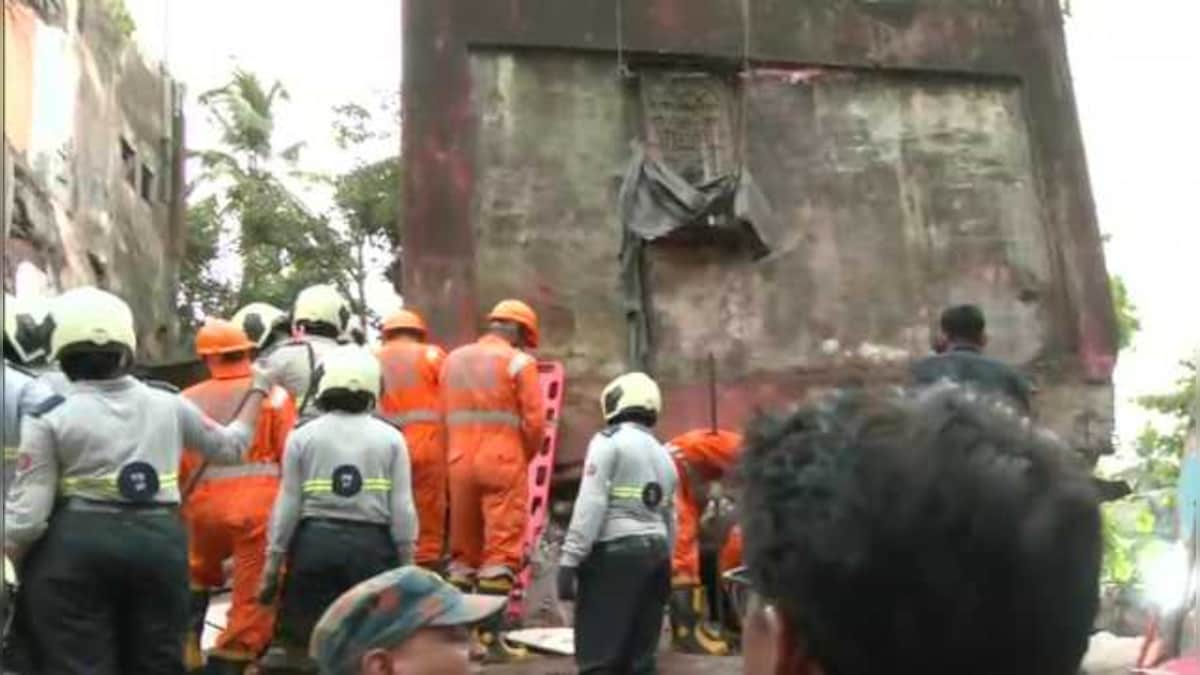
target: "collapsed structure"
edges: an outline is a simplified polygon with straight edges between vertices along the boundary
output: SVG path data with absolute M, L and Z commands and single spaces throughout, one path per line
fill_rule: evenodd
M 180 347 L 176 307 L 177 278 L 186 240 L 184 217 L 182 87 L 170 77 L 163 66 L 142 56 L 132 38 L 133 24 L 121 3 L 96 0 L 4 0 L 4 77 L 5 87 L 2 220 L 4 231 L 4 289 L 21 296 L 47 296 L 80 285 L 94 285 L 117 293 L 130 302 L 137 322 L 139 361 L 156 362 L 171 358 Z

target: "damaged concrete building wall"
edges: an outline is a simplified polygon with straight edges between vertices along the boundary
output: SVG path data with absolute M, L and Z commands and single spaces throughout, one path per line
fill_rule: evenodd
M 406 297 L 430 311 L 436 331 L 454 343 L 470 338 L 488 304 L 508 295 L 527 297 L 544 314 L 544 356 L 565 360 L 569 377 L 562 459 L 577 461 L 596 422 L 595 399 L 605 381 L 627 367 L 629 305 L 617 264 L 624 228 L 616 202 L 635 140 L 694 183 L 745 169 L 770 205 L 770 223 L 758 223 L 769 249 L 764 257 L 729 237 L 671 236 L 647 244 L 644 275 L 653 347 L 649 364 L 666 391 L 665 435 L 709 424 L 705 360 L 717 357 L 721 422 L 740 426 L 759 408 L 779 408 L 818 390 L 850 382 L 902 382 L 910 360 L 928 352 L 940 310 L 949 303 L 978 302 L 990 316 L 993 354 L 1020 364 L 1039 380 L 1038 415 L 1078 447 L 1101 452 L 1110 445 L 1115 348 L 1112 309 L 1072 96 L 1057 4 L 1043 0 L 913 3 L 647 0 L 614 17 L 612 2 L 584 0 L 567 15 L 544 0 L 524 0 L 489 10 L 460 0 L 446 3 L 412 2 L 406 16 Z
M 129 302 L 136 316 L 140 361 L 155 362 L 171 359 L 179 341 L 175 309 L 177 269 L 184 241 L 183 222 L 181 89 L 160 64 L 143 56 L 126 30 L 113 18 L 113 4 L 102 0 L 5 0 L 5 27 L 22 38 L 5 48 L 6 112 L 5 135 L 5 288 L 10 292 L 38 295 L 53 294 L 74 286 L 93 284 L 117 293 Z M 34 268 L 44 274 L 44 288 L 18 288 L 18 271 Z

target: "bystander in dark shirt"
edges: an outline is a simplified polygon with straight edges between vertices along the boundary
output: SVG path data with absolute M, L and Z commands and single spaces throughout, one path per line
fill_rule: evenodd
M 999 360 L 983 355 L 977 347 L 966 345 L 954 345 L 946 353 L 925 357 L 912 365 L 912 376 L 915 386 L 927 386 L 946 378 L 960 384 L 972 385 L 982 391 L 1003 396 L 1022 412 L 1028 414 L 1031 410 L 1032 385 L 1029 379 L 1013 366 Z

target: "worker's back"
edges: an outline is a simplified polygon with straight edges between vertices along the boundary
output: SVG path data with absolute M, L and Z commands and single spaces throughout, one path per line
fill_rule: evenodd
M 295 409 L 287 390 L 281 387 L 273 387 L 270 396 L 262 401 L 262 409 L 251 447 L 245 454 L 246 462 L 280 462 L 287 431 L 295 423 Z M 248 372 L 245 376 L 206 380 L 183 390 L 182 395 L 193 403 L 212 419 L 224 424 L 232 420 L 240 411 L 251 389 L 252 378 Z M 190 448 L 185 454 L 185 463 L 199 458 Z
M 315 392 L 310 392 L 314 373 L 325 354 L 339 346 L 335 339 L 313 334 L 304 336 L 282 344 L 275 348 L 265 359 L 268 368 L 273 372 L 277 373 L 281 384 L 293 398 L 300 418 L 307 418 L 316 415 L 314 404 Z
M 384 380 L 379 409 L 395 424 L 426 423 L 441 421 L 439 411 L 441 407 L 439 386 L 440 369 L 447 355 L 440 347 L 423 343 L 394 340 L 384 344 L 376 354 L 380 362 Z
M 456 349 L 447 357 L 443 366 L 441 382 L 445 416 L 453 437 L 456 431 L 472 428 L 485 428 L 496 433 L 519 440 L 522 418 L 522 413 L 516 378 L 521 370 L 533 363 L 533 359 L 495 336 L 485 336 L 478 341 Z M 451 442 L 451 453 L 457 450 Z
M 943 379 L 972 386 L 981 391 L 1004 397 L 1022 412 L 1030 413 L 1032 388 L 1028 379 L 1015 368 L 1007 363 L 984 355 L 978 349 L 969 347 L 955 347 L 945 353 L 927 357 L 916 362 L 912 367 L 913 382 L 918 386 L 929 386 Z

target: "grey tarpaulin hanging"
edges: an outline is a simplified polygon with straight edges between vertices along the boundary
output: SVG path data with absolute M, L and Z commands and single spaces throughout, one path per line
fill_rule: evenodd
M 766 199 L 745 167 L 698 185 L 692 185 L 659 160 L 650 157 L 640 143 L 633 143 L 633 156 L 625 173 L 618 200 L 623 233 L 620 257 L 622 286 L 627 320 L 629 325 L 629 363 L 633 367 L 645 370 L 651 345 L 644 277 L 644 247 L 646 242 L 665 237 L 683 228 L 717 228 L 739 232 L 755 260 L 768 255 L 777 239 L 778 229 Z

